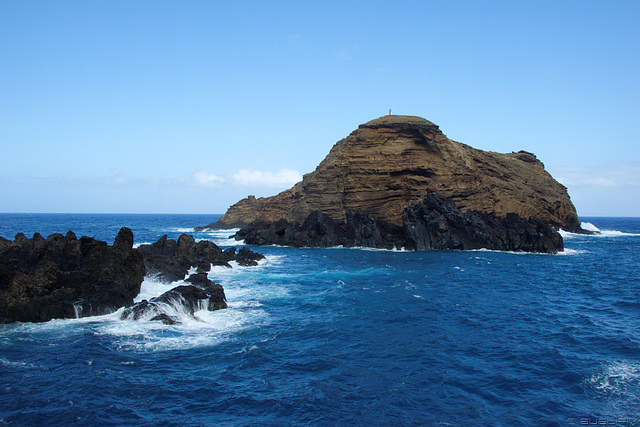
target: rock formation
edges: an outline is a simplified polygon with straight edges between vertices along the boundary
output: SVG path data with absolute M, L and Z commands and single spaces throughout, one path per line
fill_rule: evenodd
M 194 266 L 200 272 L 209 271 L 211 264 L 229 266 L 228 262 L 234 260 L 241 265 L 256 265 L 264 256 L 243 248 L 236 252 L 235 247 L 223 251 L 215 244 L 207 241 L 195 242 L 192 236 L 184 234 L 177 241 L 168 239 L 165 235 L 156 243 L 133 248 L 133 232 L 124 226 L 119 232 L 112 246 L 89 237 L 77 238 L 71 230 L 66 235 L 52 234 L 46 239 L 37 233 L 30 239 L 19 233 L 13 242 L 0 237 L 0 323 L 20 321 L 27 322 L 40 322 L 58 318 L 71 318 L 112 313 L 121 307 L 132 306 L 134 298 L 139 294 L 141 285 L 146 273 L 153 273 L 162 280 L 170 282 L 184 279 L 190 269 Z M 223 288 L 206 279 L 206 274 L 194 274 L 187 279 L 191 284 L 153 302 L 162 303 L 181 301 L 185 304 L 187 311 L 206 300 L 208 309 L 226 308 Z M 134 312 L 143 312 L 139 307 Z
M 0 239 L 0 323 L 17 321 L 30 322 L 46 321 L 55 318 L 73 318 L 78 314 L 84 316 L 110 313 L 120 307 L 131 304 L 138 293 L 145 274 L 145 268 L 142 257 L 133 247 L 133 234 L 129 228 L 121 228 L 112 246 L 89 237 L 76 238 L 75 233 L 53 234 L 46 239 L 37 233 L 30 239 L 19 233 L 13 242 L 4 239 Z
M 546 253 L 556 253 L 563 250 L 563 240 L 560 234 L 547 224 L 532 216 L 527 220 L 514 213 L 509 213 L 503 217 L 487 213 L 474 211 L 462 212 L 453 203 L 431 192 L 421 200 L 413 203 L 403 212 L 404 247 L 413 250 L 438 249 L 484 249 Z
M 199 310 L 205 310 L 212 311 L 227 308 L 226 299 L 222 286 L 214 283 L 208 279 L 206 273 L 198 273 L 190 276 L 186 281 L 192 284 L 178 286 L 166 292 L 160 296 L 139 302 L 125 309 L 121 315 L 121 320 L 143 320 L 158 321 L 167 324 L 181 323 L 181 315 L 187 315 L 195 318 L 194 313 Z
M 184 279 L 191 267 L 195 267 L 198 272 L 206 272 L 210 270 L 211 265 L 221 265 L 230 267 L 229 261 L 236 261 L 239 265 L 246 266 L 257 265 L 257 261 L 265 257 L 260 254 L 255 253 L 246 248 L 242 248 L 236 253 L 236 248 L 230 248 L 224 251 L 212 242 L 203 240 L 196 243 L 194 237 L 183 233 L 177 240 L 169 239 L 164 235 L 154 244 L 142 245 L 137 249 L 144 259 L 148 274 L 155 275 L 158 279 L 168 282 L 172 282 Z
M 234 204 L 218 222 L 207 226 L 211 228 L 242 227 L 256 220 L 272 222 L 282 219 L 303 223 L 311 211 L 319 211 L 339 221 L 346 221 L 346 211 L 356 212 L 360 210 L 390 224 L 402 225 L 403 212 L 412 202 L 422 199 L 431 190 L 450 200 L 463 212 L 476 211 L 503 217 L 513 212 L 524 218 L 534 217 L 550 225 L 572 231 L 580 231 L 578 216 L 565 187 L 552 178 L 535 155 L 524 151 L 504 154 L 479 150 L 447 138 L 436 125 L 420 117 L 408 116 L 385 116 L 361 125 L 346 138 L 338 141 L 314 172 L 305 175 L 302 181 L 278 195 L 257 199 L 251 196 Z
M 283 219 L 273 222 L 257 220 L 237 232 L 235 238 L 252 245 L 268 245 L 273 244 L 298 247 L 333 247 L 338 246 L 351 247 L 362 246 L 388 249 L 401 248 L 412 250 L 445 249 L 485 249 L 550 253 L 556 253 L 563 249 L 563 240 L 559 233 L 547 224 L 532 217 L 526 220 L 511 212 L 504 217 L 475 211 L 462 212 L 450 201 L 432 192 L 422 199 L 414 202 L 403 212 L 403 225 L 399 226 L 376 218 L 372 215 L 359 211 L 354 214 L 347 210 L 345 221 L 338 221 L 319 211 L 312 211 L 302 223 Z

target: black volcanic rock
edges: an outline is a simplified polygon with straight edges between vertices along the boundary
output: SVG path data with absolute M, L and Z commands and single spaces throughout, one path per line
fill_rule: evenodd
M 333 247 L 337 246 L 352 247 L 359 246 L 390 249 L 403 247 L 412 250 L 447 249 L 486 249 L 549 253 L 556 253 L 564 248 L 560 234 L 545 223 L 534 218 L 524 219 L 516 214 L 508 214 L 504 217 L 474 211 L 462 212 L 453 203 L 432 191 L 423 198 L 411 204 L 403 213 L 403 226 L 398 226 L 376 218 L 359 210 L 354 214 L 347 210 L 346 221 L 338 221 L 319 211 L 311 212 L 302 224 L 282 219 L 276 222 L 256 221 L 238 231 L 234 237 L 252 245 L 278 245 L 300 247 Z
M 37 233 L 30 239 L 19 233 L 13 242 L 3 239 L 0 243 L 0 323 L 19 321 L 28 322 L 48 321 L 53 318 L 74 318 L 77 313 L 82 316 L 106 314 L 133 303 L 133 299 L 139 292 L 145 273 L 145 266 L 141 255 L 132 249 L 133 241 L 131 230 L 122 227 L 112 247 L 105 242 L 86 237 L 76 238 L 75 233 L 53 234 L 46 239 Z
M 160 280 L 171 282 L 184 279 L 188 271 L 192 266 L 196 267 L 199 271 L 209 271 L 211 262 L 220 258 L 222 251 L 217 245 L 207 241 L 203 241 L 196 243 L 194 237 L 183 233 L 177 241 L 167 238 L 167 235 L 163 235 L 158 241 L 152 244 L 142 245 L 137 249 L 143 257 L 148 274 L 157 275 Z
M 167 239 L 166 235 L 153 244 L 133 249 L 133 232 L 124 226 L 119 232 L 112 246 L 89 237 L 78 238 L 70 230 L 66 235 L 52 234 L 45 240 L 38 232 L 30 239 L 18 232 L 13 242 L 0 237 L 0 323 L 20 321 L 27 322 L 39 322 L 59 318 L 69 318 L 108 314 L 122 307 L 132 306 L 134 297 L 139 294 L 142 281 L 147 273 L 156 274 L 160 279 L 170 282 L 184 279 L 189 270 L 194 266 L 200 274 L 191 275 L 187 280 L 198 287 L 199 296 L 180 291 L 181 296 L 188 301 L 206 298 L 201 295 L 205 291 L 209 310 L 226 308 L 223 287 L 210 281 L 205 274 L 212 264 L 230 266 L 229 261 L 235 260 L 241 265 L 256 265 L 264 256 L 243 248 L 237 251 L 234 247 L 223 251 L 214 243 L 206 241 L 196 242 L 192 236 L 184 234 L 176 241 Z M 171 321 L 165 316 L 158 320 Z
M 236 256 L 236 262 L 241 266 L 258 266 L 258 261 L 265 258 L 264 255 L 252 251 L 248 248 L 244 247 L 239 249 Z
M 339 246 L 350 247 L 359 246 L 391 249 L 401 243 L 402 227 L 397 226 L 375 218 L 369 214 L 359 211 L 353 214 L 348 210 L 346 222 L 338 221 L 319 211 L 312 211 L 302 224 L 295 222 L 289 222 L 283 219 L 275 222 L 256 221 L 238 231 L 234 237 L 238 240 L 242 239 L 249 245 L 276 245 L 300 247 L 334 247 Z
M 559 233 L 543 222 L 534 218 L 526 220 L 511 212 L 504 217 L 474 211 L 462 212 L 452 203 L 433 192 L 428 194 L 420 201 L 412 203 L 403 213 L 404 245 L 407 249 L 419 250 L 438 249 L 491 249 L 496 250 L 553 253 L 563 250 L 563 240 Z
M 198 273 L 190 276 L 186 281 L 192 284 L 178 286 L 157 297 L 152 298 L 148 301 L 144 300 L 126 308 L 121 315 L 122 320 L 133 320 L 148 319 L 152 321 L 159 321 L 166 324 L 180 323 L 180 314 L 193 316 L 196 311 L 203 309 L 211 311 L 227 308 L 226 298 L 222 286 L 214 283 L 208 279 L 206 273 Z
M 148 274 L 155 274 L 160 280 L 171 282 L 184 279 L 191 267 L 195 267 L 198 272 L 208 272 L 212 265 L 221 265 L 231 267 L 228 261 L 236 261 L 242 266 L 257 265 L 257 260 L 264 259 L 263 255 L 255 253 L 244 247 L 237 254 L 235 248 L 230 248 L 224 251 L 213 242 L 203 240 L 196 243 L 194 237 L 183 233 L 177 240 L 169 239 L 164 235 L 155 243 L 141 246 L 137 249 L 143 257 Z

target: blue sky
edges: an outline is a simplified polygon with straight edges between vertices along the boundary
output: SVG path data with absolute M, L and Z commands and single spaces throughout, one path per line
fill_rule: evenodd
M 269 196 L 289 187 L 305 173 L 312 172 L 336 142 L 365 122 L 383 115 L 391 108 L 395 114 L 418 115 L 433 121 L 451 138 L 480 149 L 502 152 L 525 150 L 536 153 L 553 176 L 567 186 L 580 215 L 640 216 L 640 1 L 327 1 L 317 2 L 217 1 L 0 1 L 0 212 L 209 213 L 220 213 L 246 195 Z

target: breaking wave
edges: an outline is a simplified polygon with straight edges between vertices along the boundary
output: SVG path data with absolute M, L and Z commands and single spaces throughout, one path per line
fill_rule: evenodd
M 597 233 L 600 232 L 600 229 L 591 223 L 587 222 L 582 222 L 581 225 L 581 227 L 583 230 Z
M 581 228 L 594 234 L 586 234 L 575 233 L 560 229 L 559 232 L 565 240 L 573 239 L 581 237 L 595 237 L 606 238 L 615 237 L 636 236 L 640 236 L 640 233 L 634 233 L 615 230 L 607 229 L 601 229 L 597 227 L 591 223 L 587 222 L 583 222 L 581 225 Z

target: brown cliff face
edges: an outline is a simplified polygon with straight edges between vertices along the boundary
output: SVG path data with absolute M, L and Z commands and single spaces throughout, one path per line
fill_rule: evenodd
M 346 138 L 338 141 L 314 172 L 305 175 L 302 181 L 278 195 L 257 199 L 251 196 L 232 205 L 216 225 L 229 227 L 244 225 L 258 219 L 274 221 L 282 218 L 302 222 L 311 211 L 320 210 L 338 220 L 344 219 L 346 210 L 355 212 L 359 209 L 394 224 L 402 224 L 402 212 L 412 202 L 434 190 L 453 201 L 463 211 L 474 210 L 504 216 L 508 213 L 515 213 L 525 218 L 534 216 L 552 225 L 571 230 L 579 228 L 578 216 L 565 187 L 552 178 L 535 155 L 523 151 L 505 154 L 482 151 L 448 139 L 436 125 L 423 118 L 412 116 L 384 116 L 360 126 Z

